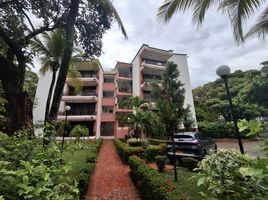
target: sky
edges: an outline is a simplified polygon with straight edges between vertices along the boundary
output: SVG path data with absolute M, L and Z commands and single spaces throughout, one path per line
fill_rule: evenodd
M 103 39 L 103 53 L 99 59 L 104 69 L 110 69 L 114 68 L 116 61 L 131 62 L 137 52 L 142 44 L 148 44 L 149 46 L 168 50 L 170 49 L 177 53 L 187 54 L 188 64 L 192 88 L 195 88 L 209 82 L 216 80 L 216 68 L 221 65 L 226 65 L 230 66 L 232 72 L 238 69 L 244 70 L 253 69 L 261 69 L 260 63 L 267 60 L 268 42 L 261 42 L 256 38 L 247 41 L 243 44 L 238 46 L 235 42 L 230 23 L 229 18 L 223 15 L 217 11 L 216 7 L 211 8 L 207 13 L 203 24 L 198 29 L 192 22 L 191 12 L 181 13 L 177 13 L 167 25 L 157 18 L 157 8 L 162 4 L 163 0 L 148 0 L 144 1 L 136 0 L 114 0 L 113 4 L 117 10 L 122 20 L 128 35 L 128 40 L 124 38 L 116 22 L 114 22 L 112 29 L 106 32 Z M 245 26 L 250 26 L 250 22 Z

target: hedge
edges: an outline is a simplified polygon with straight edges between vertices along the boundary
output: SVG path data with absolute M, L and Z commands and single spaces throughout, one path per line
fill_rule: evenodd
M 95 148 L 94 148 L 90 151 L 88 156 L 86 160 L 87 164 L 85 166 L 80 172 L 76 179 L 78 183 L 78 187 L 79 191 L 80 199 L 83 200 L 89 181 L 90 183 L 90 178 L 94 170 L 97 157 L 97 155 L 101 146 L 102 142 L 102 139 L 97 139 L 95 142 Z
M 133 181 L 141 193 L 142 199 L 149 200 L 172 200 L 179 199 L 173 195 L 173 191 L 175 188 L 175 186 L 171 185 L 167 179 L 158 172 L 154 170 L 144 163 L 139 157 L 135 156 L 130 156 L 129 159 L 130 171 L 130 175 Z
M 119 155 L 124 164 L 127 164 L 128 160 L 129 157 L 135 155 L 140 155 L 144 153 L 144 148 L 142 147 L 131 147 L 126 143 L 118 139 L 115 139 L 114 142 L 115 145 Z
M 151 162 L 155 161 L 155 156 L 160 155 L 165 155 L 166 153 L 166 144 L 161 144 L 159 145 L 148 145 L 146 149 L 145 150 L 145 157 L 147 161 Z
M 164 144 L 167 142 L 165 140 L 155 139 L 150 138 L 149 140 L 148 138 L 149 143 L 152 145 L 157 145 Z

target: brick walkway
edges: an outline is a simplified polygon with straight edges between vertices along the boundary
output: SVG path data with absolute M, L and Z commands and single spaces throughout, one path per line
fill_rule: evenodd
M 97 163 L 93 174 L 92 175 L 91 179 L 87 193 L 85 197 L 86 200 L 140 200 L 137 190 L 131 180 L 128 174 L 129 170 L 128 166 L 123 165 L 117 153 L 112 140 L 104 140 L 98 156 Z

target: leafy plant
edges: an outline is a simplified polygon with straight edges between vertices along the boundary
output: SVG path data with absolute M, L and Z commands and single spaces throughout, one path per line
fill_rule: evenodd
M 147 141 L 148 140 L 143 140 L 140 138 L 130 138 L 132 139 L 128 139 L 127 142 L 129 146 L 134 146 L 132 147 L 137 146 L 144 146 Z
M 159 173 L 160 172 L 163 172 L 165 166 L 166 156 L 157 155 L 156 157 L 155 155 L 155 162 L 158 168 Z
M 189 157 L 184 157 L 186 158 L 182 158 L 182 160 L 183 166 L 187 168 L 191 171 L 193 171 L 196 167 L 197 169 L 198 162 L 200 162 L 196 159 Z
M 217 153 L 210 155 L 206 157 L 202 160 L 198 169 L 199 172 L 197 176 L 198 180 L 198 184 L 202 189 L 202 196 L 206 199 L 265 199 L 268 197 L 267 186 L 268 181 L 267 170 L 267 165 L 268 163 L 266 159 L 255 159 L 246 155 L 243 155 L 237 152 L 232 150 L 226 151 L 218 151 Z
M 71 131 L 71 136 L 72 136 L 76 137 L 78 142 L 79 142 L 80 138 L 81 137 L 85 136 L 89 133 L 89 129 L 87 127 L 80 125 L 76 125 Z
M 145 150 L 145 157 L 148 162 L 152 162 L 154 161 L 156 156 L 159 155 L 165 155 L 166 151 L 166 144 L 162 144 L 158 145 L 148 145 Z
M 261 125 L 261 123 L 259 119 L 255 120 L 252 120 L 248 121 L 245 119 L 242 120 L 240 119 L 237 124 L 240 132 L 247 130 L 249 130 L 249 133 L 245 136 L 255 136 L 262 132 L 263 130 L 263 129 Z
M 5 199 L 32 199 L 36 200 L 47 199 L 57 199 L 61 200 L 68 199 L 76 199 L 78 195 L 77 181 L 70 179 L 66 174 L 72 167 L 67 163 L 60 163 L 60 152 L 57 146 L 52 143 L 45 148 L 43 148 L 39 141 L 35 139 L 29 140 L 24 136 L 18 137 L 10 137 L 0 132 L 0 192 Z

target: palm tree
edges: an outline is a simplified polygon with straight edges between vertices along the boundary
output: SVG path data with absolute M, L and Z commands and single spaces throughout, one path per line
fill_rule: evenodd
M 194 23 L 198 25 L 202 24 L 206 12 L 210 6 L 216 3 L 219 3 L 218 9 L 228 16 L 231 22 L 233 30 L 234 36 L 238 44 L 242 42 L 247 38 L 257 36 L 260 40 L 265 40 L 266 35 L 268 32 L 268 8 L 267 6 L 259 16 L 257 21 L 250 29 L 245 35 L 244 33 L 243 26 L 244 22 L 255 14 L 261 6 L 265 1 L 261 0 L 225 0 L 221 1 L 209 0 L 165 0 L 163 4 L 159 7 L 158 12 L 158 16 L 162 19 L 167 23 L 171 19 L 175 12 L 180 11 L 184 12 L 188 9 L 193 9 L 193 15 L 192 19 Z
M 48 119 L 52 95 L 56 79 L 57 70 L 59 69 L 61 60 L 63 55 L 63 50 L 65 46 L 65 42 L 63 34 L 63 32 L 61 29 L 57 29 L 51 34 L 44 32 L 42 35 L 43 42 L 38 38 L 33 38 L 35 39 L 31 41 L 31 46 L 34 52 L 36 52 L 39 56 L 40 54 L 41 67 L 40 72 L 44 75 L 45 75 L 47 71 L 51 70 L 52 72 L 52 78 L 46 103 L 45 115 L 44 122 L 44 126 L 45 126 Z M 80 90 L 82 86 L 81 85 L 77 78 L 81 76 L 80 75 L 78 71 L 77 72 L 72 62 L 71 64 L 72 68 L 70 69 L 69 76 L 70 77 L 74 79 L 75 87 L 76 90 Z M 75 51 L 79 51 L 78 49 L 74 49 Z

